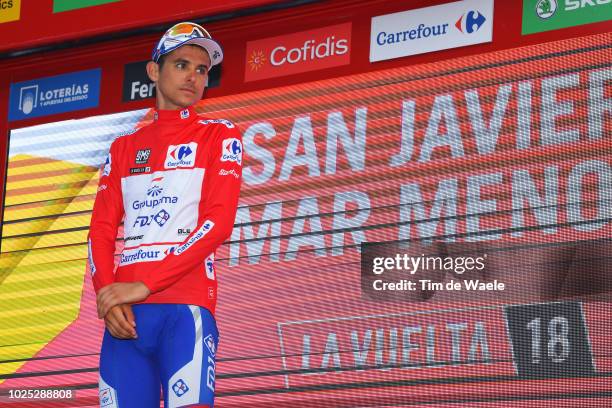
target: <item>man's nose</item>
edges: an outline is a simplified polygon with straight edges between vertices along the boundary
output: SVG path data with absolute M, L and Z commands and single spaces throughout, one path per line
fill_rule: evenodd
M 194 82 L 196 77 L 196 70 L 189 70 L 187 76 L 187 80 L 190 82 Z

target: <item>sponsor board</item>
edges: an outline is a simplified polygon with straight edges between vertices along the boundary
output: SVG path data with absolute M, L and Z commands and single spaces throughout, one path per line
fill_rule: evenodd
M 138 61 L 140 62 L 129 63 L 124 66 L 124 76 L 122 90 L 122 101 L 125 102 L 141 100 L 155 97 L 155 84 L 149 78 L 146 71 L 146 66 L 149 61 Z M 208 75 L 208 88 L 214 88 L 220 86 L 221 70 L 219 65 L 212 68 Z
M 332 26 L 248 42 L 246 47 L 245 82 L 277 77 L 350 64 L 351 36 L 351 22 Z
M 493 23 L 493 0 L 465 0 L 446 4 L 373 17 L 372 22 L 370 44 L 370 62 L 379 61 L 483 43 L 492 41 Z
M 328 384 L 352 383 L 377 379 L 384 370 L 385 379 L 403 381 L 419 378 L 436 378 L 441 381 L 445 378 L 486 375 L 514 375 L 516 370 L 513 364 L 509 338 L 506 332 L 505 317 L 501 308 L 485 307 L 483 308 L 456 309 L 374 315 L 351 316 L 303 321 L 279 323 L 279 337 L 283 358 L 284 369 L 291 373 L 285 376 L 285 386 L 318 386 Z
M 53 0 L 53 13 L 61 12 L 66 11 L 83 8 L 104 4 L 117 2 L 121 0 Z
M 522 34 L 528 34 L 587 24 L 592 23 L 612 20 L 612 0 L 523 0 Z
M 88 70 L 11 84 L 10 89 L 9 112 L 9 121 L 31 118 L 97 107 L 99 103 L 101 69 L 96 69 Z
M 19 20 L 20 16 L 21 0 L 0 0 L 0 23 L 15 21 Z

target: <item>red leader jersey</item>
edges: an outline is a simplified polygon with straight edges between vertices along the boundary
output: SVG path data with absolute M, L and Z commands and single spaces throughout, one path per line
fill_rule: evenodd
M 198 305 L 207 308 L 214 314 L 217 296 L 217 282 L 214 264 L 214 252 L 231 234 L 235 218 L 241 181 L 242 157 L 241 135 L 236 126 L 228 120 L 203 118 L 192 107 L 179 111 L 156 111 L 154 122 L 128 135 L 117 138 L 112 144 L 102 172 L 94 205 L 88 239 L 89 261 L 95 292 L 112 283 L 142 281 L 152 293 L 143 303 L 170 303 Z M 122 219 L 124 219 L 124 248 L 120 255 L 118 269 L 114 272 L 115 242 Z

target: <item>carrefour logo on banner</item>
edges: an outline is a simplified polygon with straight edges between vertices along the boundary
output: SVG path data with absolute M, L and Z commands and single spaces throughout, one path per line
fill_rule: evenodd
M 92 69 L 94 70 L 83 71 L 11 84 L 10 88 L 9 111 L 9 121 L 25 119 L 97 107 L 99 102 L 101 69 Z
M 165 167 L 166 169 L 183 167 L 181 168 L 194 167 L 197 148 L 197 142 L 192 142 L 187 144 L 173 145 L 168 146 L 167 156 L 165 162 Z
M 373 62 L 453 48 L 488 42 L 492 41 L 493 17 L 493 0 L 465 0 L 456 2 L 395 13 L 372 18 L 370 50 L 370 61 Z

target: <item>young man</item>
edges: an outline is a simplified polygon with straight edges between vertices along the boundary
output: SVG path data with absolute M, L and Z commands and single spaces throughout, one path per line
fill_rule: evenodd
M 117 138 L 112 144 L 101 177 L 93 211 L 88 241 L 90 267 L 97 298 L 97 309 L 106 326 L 100 358 L 99 392 L 101 407 L 160 407 L 160 382 L 166 407 L 212 407 L 214 400 L 215 357 L 218 340 L 218 333 L 214 317 L 217 293 L 214 259 L 214 251 L 232 232 L 241 181 L 242 147 L 240 132 L 229 120 L 202 118 L 192 107 L 203 95 L 210 68 L 221 62 L 223 55 L 221 48 L 202 27 L 185 21 L 170 28 L 155 47 L 152 60 L 147 66 L 148 75 L 156 85 L 156 109 L 153 122 L 129 135 Z M 123 218 L 124 245 L 116 272 L 114 266 L 115 241 Z

